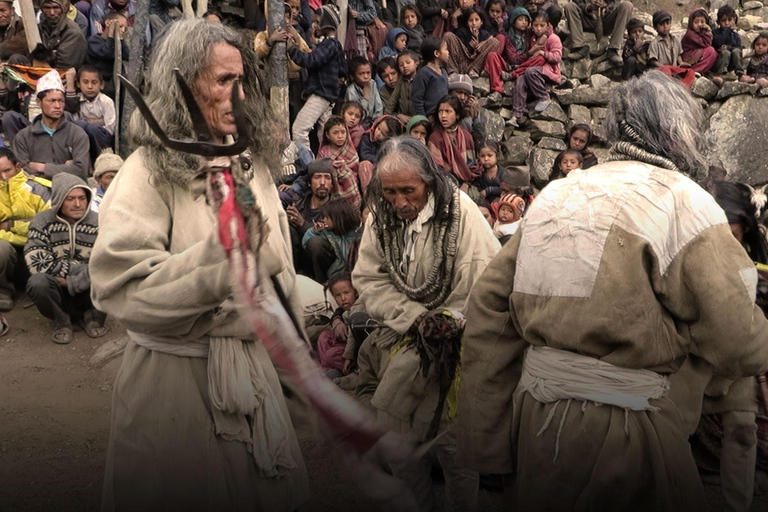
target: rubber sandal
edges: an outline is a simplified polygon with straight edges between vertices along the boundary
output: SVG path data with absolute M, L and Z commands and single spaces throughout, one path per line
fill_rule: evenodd
M 63 345 L 68 344 L 72 341 L 73 335 L 73 331 L 71 326 L 62 326 L 54 329 L 51 335 L 51 339 L 54 343 Z
M 106 327 L 93 320 L 87 322 L 83 322 L 80 324 L 86 335 L 92 338 L 99 338 L 105 336 L 109 330 Z

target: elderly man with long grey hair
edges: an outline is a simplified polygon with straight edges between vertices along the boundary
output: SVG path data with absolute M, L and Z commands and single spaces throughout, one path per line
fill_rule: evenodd
M 388 140 L 382 149 L 376 171 L 367 191 L 367 203 L 371 212 L 366 224 L 352 280 L 370 317 L 385 327 L 373 332 L 363 343 L 358 361 L 361 368 L 358 394 L 373 405 L 383 426 L 392 431 L 402 433 L 416 441 L 429 441 L 440 435 L 433 448 L 445 474 L 448 510 L 476 511 L 478 494 L 478 472 L 455 465 L 455 436 L 446 430 L 455 414 L 455 394 L 449 391 L 459 352 L 442 351 L 451 341 L 430 339 L 419 326 L 437 310 L 462 310 L 472 287 L 500 246 L 479 210 L 448 174 L 439 170 L 426 147 L 416 139 L 404 136 Z M 422 511 L 432 510 L 434 503 L 431 478 L 431 462 L 427 457 L 391 467 L 393 474 L 410 486 Z
M 707 510 L 705 494 L 686 438 L 690 432 L 686 415 L 701 407 L 703 389 L 692 384 L 685 393 L 670 387 L 671 377 L 691 353 L 696 353 L 715 373 L 730 378 L 756 374 L 768 368 L 768 323 L 755 302 L 757 275 L 753 263 L 731 233 L 727 219 L 712 197 L 691 179 L 705 175 L 706 164 L 700 153 L 701 108 L 681 85 L 654 71 L 617 88 L 610 99 L 607 125 L 613 142 L 610 161 L 549 184 L 534 201 L 519 229 L 486 270 L 470 294 L 464 338 L 459 399 L 459 462 L 489 473 L 507 474 L 510 508 L 525 510 Z
M 278 377 L 266 351 L 233 304 L 230 269 L 215 226 L 215 215 L 205 196 L 206 159 L 166 148 L 137 111 L 131 119 L 131 135 L 137 149 L 125 162 L 101 204 L 100 221 L 102 228 L 91 257 L 92 298 L 100 309 L 114 315 L 127 328 L 130 337 L 114 387 L 112 418 L 102 510 L 240 510 L 293 511 L 309 498 L 306 471 Z M 268 227 L 258 259 L 277 280 L 296 312 L 297 297 L 288 224 L 269 170 L 279 166 L 277 133 L 257 79 L 253 52 L 237 33 L 223 26 L 198 19 L 174 23 L 156 48 L 149 73 L 146 102 L 167 134 L 175 140 L 194 140 L 196 135 L 172 69 L 178 68 L 195 96 L 215 143 L 226 143 L 238 134 L 231 98 L 233 87 L 238 87 L 252 137 L 249 149 L 234 158 L 242 169 L 252 169 L 251 191 Z

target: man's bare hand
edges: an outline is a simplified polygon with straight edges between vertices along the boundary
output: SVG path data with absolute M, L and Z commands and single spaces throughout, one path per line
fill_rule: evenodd
M 304 220 L 302 215 L 294 205 L 291 205 L 286 208 L 286 213 L 290 224 L 296 227 L 300 227 L 304 225 Z

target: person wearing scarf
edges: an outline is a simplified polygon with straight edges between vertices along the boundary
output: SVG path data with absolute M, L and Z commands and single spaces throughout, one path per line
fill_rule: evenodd
M 455 177 L 460 184 L 469 183 L 479 176 L 482 171 L 474 166 L 475 154 L 474 141 L 472 135 L 460 125 L 459 121 L 464 118 L 464 109 L 459 99 L 453 96 L 446 96 L 438 104 L 437 117 L 440 118 L 441 108 L 453 110 L 452 122 L 440 120 L 434 124 L 434 128 L 428 139 L 428 147 L 437 166 Z

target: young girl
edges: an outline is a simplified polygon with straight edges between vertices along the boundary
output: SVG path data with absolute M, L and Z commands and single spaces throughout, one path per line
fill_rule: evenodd
M 317 155 L 317 159 L 330 158 L 334 169 L 337 176 L 345 176 L 349 174 L 353 175 L 358 186 L 360 181 L 359 172 L 359 158 L 356 150 L 349 136 L 344 119 L 339 116 L 331 116 L 325 124 L 322 143 Z
M 470 133 L 460 126 L 459 121 L 464 117 L 464 109 L 460 100 L 453 95 L 447 95 L 438 103 L 437 112 L 437 120 L 434 124 L 434 129 L 428 140 L 428 146 L 436 164 L 441 168 L 455 177 L 464 191 L 468 189 L 468 184 L 480 175 L 481 170 L 472 166 L 475 158 L 474 147 L 474 141 Z
M 568 133 L 567 140 L 568 149 L 573 149 L 581 152 L 582 158 L 582 169 L 587 169 L 598 164 L 597 156 L 587 147 L 591 141 L 592 135 L 592 131 L 589 125 L 579 123 L 572 126 Z
M 418 8 L 414 5 L 407 5 L 402 8 L 400 16 L 400 25 L 408 35 L 407 49 L 418 52 L 426 36 L 424 28 L 421 25 L 421 15 Z
M 488 22 L 486 27 L 493 37 L 498 37 L 503 49 L 506 39 L 505 35 L 508 19 L 506 11 L 506 5 L 504 0 L 489 0 L 485 5 L 486 18 Z
M 352 357 L 348 359 L 347 348 L 350 343 L 354 344 L 354 340 L 349 331 L 348 325 L 351 309 L 358 299 L 358 294 L 352 284 L 350 272 L 341 272 L 332 275 L 328 280 L 327 288 L 331 293 L 338 307 L 332 316 L 331 329 L 322 332 L 317 341 L 317 349 L 321 367 L 328 372 L 336 370 L 346 374 L 354 358 L 354 351 L 352 351 Z
M 572 149 L 566 149 L 559 154 L 556 158 L 553 166 L 553 170 L 550 174 L 550 181 L 566 177 L 571 171 L 582 168 L 583 159 L 582 155 L 578 150 Z
M 714 65 L 717 59 L 717 50 L 711 46 L 713 37 L 709 24 L 710 20 L 706 10 L 703 8 L 697 8 L 690 14 L 688 24 L 687 30 L 681 41 L 683 51 L 681 56 L 681 60 L 689 65 L 693 71 L 703 74 L 708 72 Z
M 352 78 L 353 82 L 347 88 L 345 99 L 348 101 L 358 101 L 363 107 L 365 117 L 374 118 L 381 116 L 383 113 L 383 104 L 377 88 L 372 79 L 372 68 L 370 63 L 366 58 L 357 56 L 351 59 L 349 63 L 349 74 Z
M 752 45 L 753 51 L 753 55 L 750 59 L 747 66 L 746 73 L 741 77 L 740 81 L 747 83 L 756 83 L 762 88 L 768 87 L 768 32 L 761 32 L 755 39 Z
M 546 86 L 547 83 L 559 84 L 561 79 L 560 64 L 562 57 L 562 45 L 558 36 L 554 33 L 546 10 L 539 10 L 534 14 L 532 22 L 532 34 L 539 42 L 546 34 L 546 40 L 542 48 L 538 42 L 531 47 L 529 60 L 541 57 L 540 61 L 525 66 L 525 63 L 516 70 L 517 76 L 513 101 L 512 117 L 507 121 L 507 125 L 519 128 L 518 119 L 527 112 L 526 100 L 529 94 L 533 95 L 538 102 L 535 107 L 536 112 L 543 112 L 550 103 L 549 92 Z M 524 66 L 526 67 L 522 73 L 517 73 Z
M 479 197 L 483 198 L 490 202 L 496 200 L 501 194 L 500 182 L 498 174 L 499 169 L 497 164 L 498 146 L 495 142 L 489 141 L 485 141 L 476 148 L 478 163 L 481 169 L 482 174 L 472 182 L 472 186 L 477 189 Z
M 431 124 L 428 119 L 424 116 L 417 115 L 412 117 L 409 121 L 406 128 L 406 133 L 410 136 L 420 141 L 426 145 L 430 132 Z
M 314 226 L 306 231 L 302 239 L 302 245 L 305 249 L 313 237 L 323 237 L 333 249 L 334 257 L 332 261 L 322 261 L 315 259 L 312 263 L 318 280 L 325 281 L 327 277 L 335 273 L 349 270 L 350 252 L 358 238 L 356 230 L 360 224 L 359 208 L 355 210 L 347 201 L 340 199 L 334 199 L 321 206 L 322 221 L 315 222 Z
M 485 65 L 487 56 L 492 52 L 499 52 L 503 45 L 487 30 L 483 28 L 485 16 L 484 12 L 479 6 L 474 6 L 464 12 L 459 21 L 459 28 L 453 33 L 446 33 L 443 40 L 448 44 L 449 55 L 447 69 L 450 73 L 467 74 L 472 78 L 477 78 Z
M 373 174 L 373 169 L 378 160 L 378 152 L 385 141 L 392 137 L 401 135 L 403 129 L 402 125 L 395 117 L 389 116 L 382 116 L 374 122 L 370 129 L 363 136 L 359 149 L 360 164 L 359 169 L 360 184 L 364 195 Z
M 429 117 L 434 115 L 439 100 L 448 93 L 447 73 L 443 68 L 448 61 L 449 55 L 446 43 L 437 38 L 427 37 L 422 45 L 421 50 L 423 65 L 418 71 L 413 81 L 411 91 L 415 114 Z
M 362 124 L 364 110 L 361 104 L 356 101 L 347 101 L 342 106 L 340 113 L 345 122 L 349 136 L 356 150 L 359 146 L 360 142 L 365 131 L 365 128 Z

